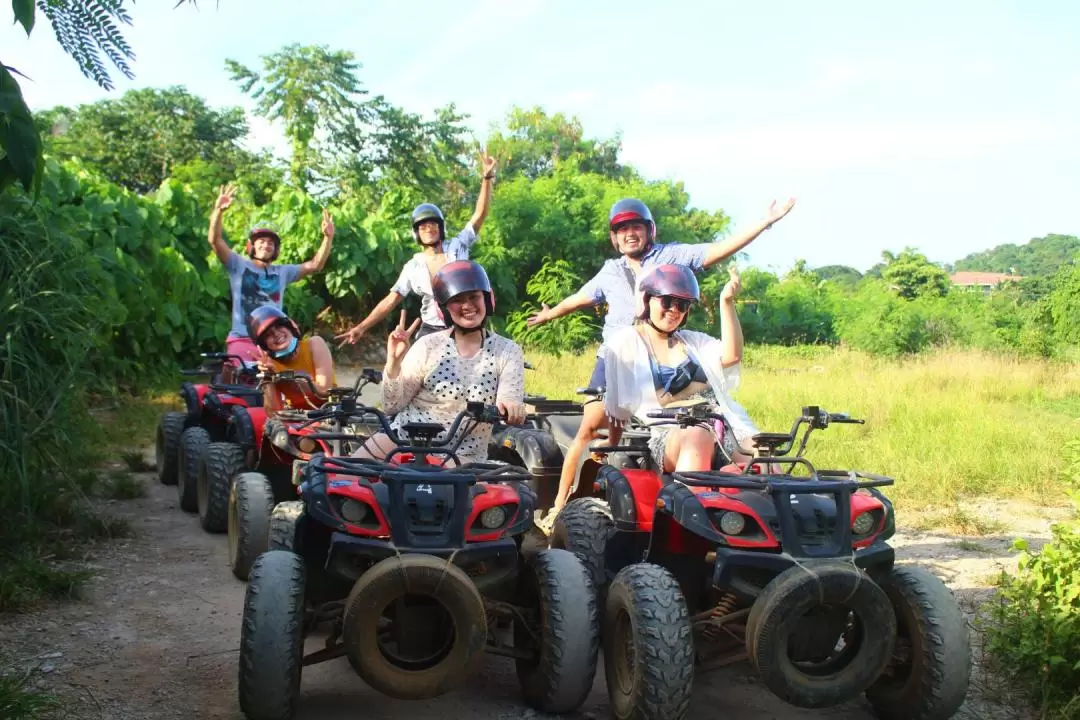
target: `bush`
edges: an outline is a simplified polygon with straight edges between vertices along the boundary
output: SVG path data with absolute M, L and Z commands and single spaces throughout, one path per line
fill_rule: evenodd
M 1030 692 L 1043 711 L 1043 718 L 1080 719 L 1080 514 L 1070 522 L 1058 524 L 1052 528 L 1052 540 L 1038 551 L 1031 552 L 1024 541 L 1018 540 L 1015 546 L 1022 551 L 1018 572 L 1014 577 L 1002 572 L 997 599 L 989 606 L 987 644 L 990 651 Z M 1068 480 L 1071 486 L 1070 494 L 1080 511 L 1080 441 L 1074 441 L 1067 446 Z

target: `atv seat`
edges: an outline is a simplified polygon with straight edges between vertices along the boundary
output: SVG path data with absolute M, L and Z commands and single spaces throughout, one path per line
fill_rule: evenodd
M 221 384 L 212 384 L 210 388 L 219 393 L 223 393 L 236 396 L 261 396 L 263 391 L 259 388 L 247 385 Z
M 793 438 L 790 434 L 782 433 L 758 433 L 751 437 L 754 446 L 770 450 L 774 450 L 778 447 L 791 442 Z
M 581 425 L 583 415 L 556 415 L 544 416 L 551 429 L 551 435 L 558 445 L 565 447 L 569 445 L 574 439 Z

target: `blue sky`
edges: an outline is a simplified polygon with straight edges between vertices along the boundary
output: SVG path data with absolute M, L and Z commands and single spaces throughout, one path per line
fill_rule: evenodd
M 351 50 L 362 64 L 361 79 L 369 90 L 417 112 L 455 101 L 481 138 L 515 104 L 578 115 L 589 136 L 606 137 L 621 131 L 625 158 L 651 177 L 684 180 L 694 206 L 726 211 L 737 229 L 755 222 L 773 198 L 798 197 L 791 215 L 748 247 L 751 264 L 783 271 L 800 257 L 814 266 L 843 262 L 865 271 L 885 250 L 914 245 L 936 261 L 950 262 L 972 251 L 1052 233 L 1080 234 L 1080 42 L 1080 2 L 867 2 L 845 0 L 729 2 L 580 2 L 568 0 L 366 2 L 255 0 L 201 0 L 198 9 L 169 0 L 145 0 L 128 8 L 135 24 L 125 33 L 136 54 L 134 82 L 115 72 L 116 96 L 129 87 L 183 85 L 216 105 L 249 105 L 223 70 L 227 56 L 257 68 L 259 56 L 294 42 Z M 33 78 L 20 81 L 32 109 L 92 101 L 109 95 L 79 73 L 41 15 L 29 40 L 16 25 L 0 28 L 0 59 Z M 280 146 L 280 130 L 253 120 L 255 143 Z

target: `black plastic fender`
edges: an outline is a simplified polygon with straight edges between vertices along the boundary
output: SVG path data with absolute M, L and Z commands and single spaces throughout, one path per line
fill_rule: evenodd
M 236 405 L 232 411 L 232 416 L 229 424 L 228 437 L 229 441 L 236 443 L 246 451 L 254 450 L 257 446 L 254 424 L 247 409 Z
M 200 424 L 202 412 L 202 408 L 195 385 L 188 380 L 181 384 L 179 393 L 185 405 L 186 413 L 185 424 L 185 428 L 192 427 Z
M 553 506 L 563 462 L 562 451 L 550 433 L 528 427 L 506 426 L 499 433 L 493 434 L 489 449 L 489 459 L 501 461 L 526 468 L 530 472 L 529 487 L 536 497 L 537 506 L 547 508 Z
M 537 495 L 526 483 L 518 481 L 509 484 L 516 490 L 519 497 L 519 510 L 512 524 L 506 529 L 505 534 L 511 537 L 527 532 L 532 526 L 536 507 Z
M 653 526 L 660 516 L 667 515 L 676 523 L 691 532 L 719 545 L 728 545 L 726 539 L 713 524 L 707 512 L 698 497 L 687 487 L 679 483 L 671 483 L 661 488 L 658 499 L 663 501 L 663 508 L 657 508 Z
M 609 465 L 600 465 L 597 474 L 597 481 L 604 492 L 611 511 L 614 524 L 617 530 L 636 531 L 638 522 L 633 489 L 629 481 L 620 470 Z

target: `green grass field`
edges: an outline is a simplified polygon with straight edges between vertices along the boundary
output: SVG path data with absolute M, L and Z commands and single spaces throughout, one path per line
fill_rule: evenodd
M 982 496 L 1021 498 L 1043 506 L 1067 504 L 1058 478 L 1064 441 L 1080 434 L 1080 366 L 1014 359 L 970 351 L 940 351 L 897 362 L 837 348 L 756 346 L 747 348 L 740 387 L 735 396 L 763 431 L 787 431 L 803 405 L 812 404 L 867 420 L 865 425 L 838 425 L 812 435 L 806 455 L 819 467 L 859 469 L 895 477 L 896 485 L 885 490 L 903 509 L 955 514 L 956 502 Z M 573 398 L 575 388 L 586 385 L 593 363 L 593 354 L 558 357 L 526 353 L 535 370 L 526 374 L 527 391 L 553 398 Z

